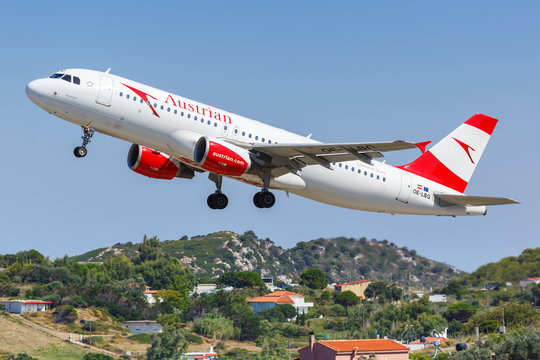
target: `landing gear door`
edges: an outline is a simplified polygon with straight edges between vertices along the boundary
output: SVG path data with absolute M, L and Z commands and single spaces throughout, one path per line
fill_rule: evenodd
M 408 203 L 411 193 L 412 190 L 411 185 L 411 176 L 407 174 L 402 173 L 401 176 L 401 185 L 399 193 L 396 199 L 402 202 L 407 203 Z
M 97 103 L 106 106 L 111 106 L 111 102 L 113 91 L 113 80 L 111 77 L 105 76 L 101 76 L 100 81 L 100 85 L 97 99 L 96 100 Z

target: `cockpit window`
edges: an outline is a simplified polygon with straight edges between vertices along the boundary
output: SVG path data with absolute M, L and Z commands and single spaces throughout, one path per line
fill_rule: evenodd
M 67 81 L 67 82 L 71 82 L 71 75 L 66 74 L 60 79 Z
M 56 73 L 52 75 L 51 74 L 50 78 L 60 78 L 65 74 L 60 73 Z
M 73 83 L 79 85 L 80 85 L 80 78 L 75 76 L 73 78 Z

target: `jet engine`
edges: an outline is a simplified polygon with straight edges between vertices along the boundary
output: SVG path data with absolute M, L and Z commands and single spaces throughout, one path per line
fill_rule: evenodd
M 208 171 L 227 176 L 240 176 L 247 172 L 252 173 L 256 173 L 257 164 L 252 162 L 249 151 L 243 148 L 221 140 L 205 137 L 201 137 L 197 142 L 194 149 L 194 160 L 197 165 Z
M 135 144 L 133 144 L 128 152 L 127 163 L 130 169 L 139 174 L 153 178 L 170 180 L 175 177 L 186 178 L 190 179 L 194 177 L 194 173 L 192 169 L 188 168 L 178 161 L 167 155 L 158 151 L 142 146 Z

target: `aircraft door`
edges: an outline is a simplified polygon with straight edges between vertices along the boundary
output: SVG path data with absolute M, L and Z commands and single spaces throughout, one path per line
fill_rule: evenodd
M 223 137 L 227 137 L 228 133 L 229 133 L 229 129 L 231 125 L 226 123 L 223 123 L 222 131 L 222 135 Z
M 401 175 L 401 185 L 400 190 L 396 199 L 405 203 L 408 203 L 411 193 L 412 189 L 411 184 L 411 176 L 407 174 L 403 173 Z
M 97 103 L 106 106 L 111 106 L 111 102 L 113 91 L 113 80 L 111 77 L 105 76 L 101 76 L 100 79 L 100 85 L 97 99 L 96 100 Z

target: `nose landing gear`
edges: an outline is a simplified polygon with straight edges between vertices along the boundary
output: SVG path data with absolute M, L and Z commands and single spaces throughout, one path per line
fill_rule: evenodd
M 225 208 L 228 204 L 228 199 L 226 195 L 221 192 L 221 189 L 223 176 L 212 173 L 209 174 L 209 179 L 216 184 L 216 192 L 208 196 L 207 201 L 207 205 L 212 209 L 216 209 L 220 210 Z
M 87 150 L 86 148 L 87 144 L 91 142 L 91 139 L 95 132 L 96 131 L 92 128 L 88 127 L 82 127 L 83 129 L 83 135 L 81 138 L 83 141 L 82 146 L 79 146 L 75 147 L 74 151 L 74 155 L 79 158 L 85 157 L 87 154 Z

